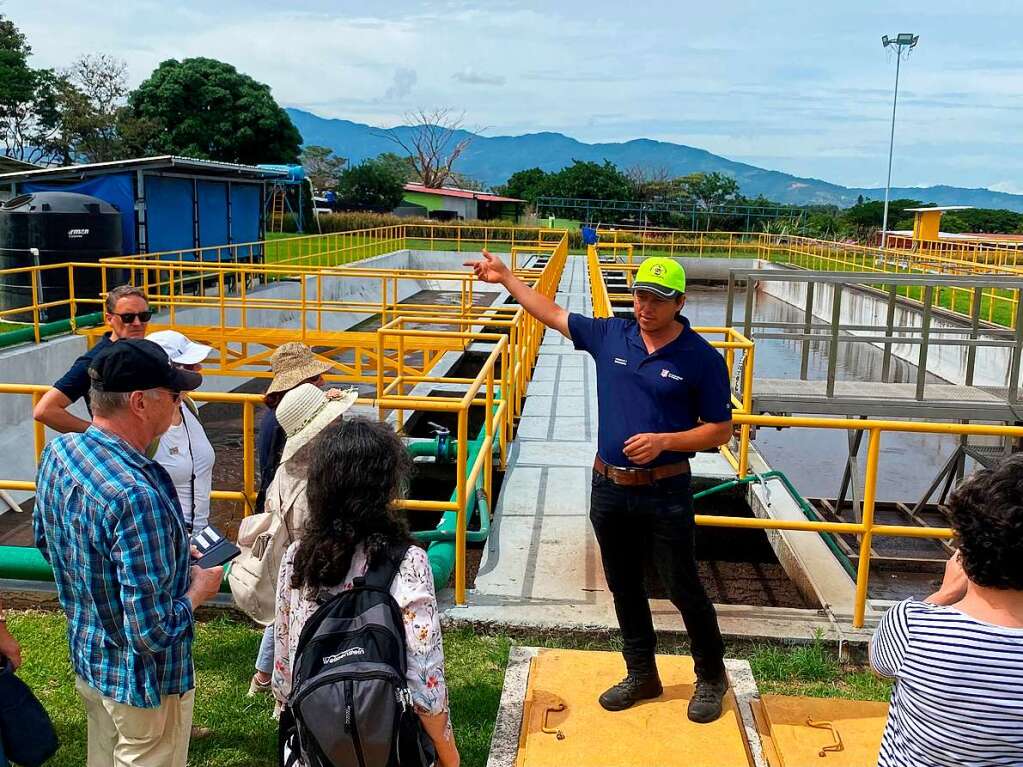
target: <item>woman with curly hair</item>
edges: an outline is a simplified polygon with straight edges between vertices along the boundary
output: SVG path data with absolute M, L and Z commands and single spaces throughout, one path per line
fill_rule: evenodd
M 274 628 L 275 654 L 272 687 L 279 706 L 288 700 L 292 683 L 292 665 L 303 626 L 324 600 L 352 587 L 353 579 L 362 576 L 395 546 L 410 543 L 409 528 L 392 505 L 408 484 L 412 466 L 406 447 L 388 424 L 354 417 L 328 427 L 313 442 L 307 489 L 308 513 L 302 538 L 287 549 L 279 574 Z M 410 545 L 389 590 L 402 612 L 407 646 L 407 681 L 416 711 L 435 746 L 440 767 L 458 767 L 459 758 L 450 722 L 441 633 L 432 573 L 425 550 Z
M 947 505 L 959 550 L 948 562 L 940 589 L 924 601 L 911 599 L 898 603 L 884 615 L 870 644 L 871 663 L 878 673 L 896 679 L 880 751 L 879 767 L 984 766 L 1023 764 L 1023 526 L 1023 454 L 1015 454 L 992 469 L 977 471 L 953 492 Z

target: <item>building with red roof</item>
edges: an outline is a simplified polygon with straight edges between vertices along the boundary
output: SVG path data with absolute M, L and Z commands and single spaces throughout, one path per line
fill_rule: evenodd
M 405 193 L 402 205 L 395 212 L 400 215 L 415 216 L 423 216 L 440 220 L 467 220 L 471 219 L 488 220 L 500 219 L 517 222 L 525 207 L 526 201 L 521 199 L 454 187 L 430 188 L 418 183 L 408 183 L 404 185 Z

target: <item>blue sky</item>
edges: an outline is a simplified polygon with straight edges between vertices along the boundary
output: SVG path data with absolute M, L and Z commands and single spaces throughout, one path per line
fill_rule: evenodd
M 508 2 L 356 3 L 336 1 L 136 0 L 100 3 L 65 0 L 5 0 L 0 7 L 27 34 L 38 66 L 63 66 L 82 53 L 108 52 L 127 60 L 134 85 L 164 59 L 202 55 L 223 59 L 271 87 L 280 104 L 380 126 L 396 125 L 410 109 L 446 106 L 465 111 L 467 127 L 484 126 L 489 136 L 555 130 L 591 143 L 647 137 L 700 147 L 735 160 L 852 186 L 884 185 L 895 61 L 881 46 L 880 35 L 909 31 L 921 35 L 921 43 L 902 67 L 893 184 L 906 186 L 945 183 L 1023 193 L 1023 2 L 797 2 L 786 0 L 767 2 Z

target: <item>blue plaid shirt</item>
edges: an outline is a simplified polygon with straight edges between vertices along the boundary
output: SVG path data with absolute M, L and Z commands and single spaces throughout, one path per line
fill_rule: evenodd
M 193 617 L 190 602 L 185 596 L 190 580 L 190 548 L 174 486 L 165 470 L 120 438 L 93 425 L 83 434 L 65 434 L 50 442 L 43 454 L 38 474 L 34 517 L 35 543 L 53 567 L 59 599 L 67 616 L 71 660 L 75 673 L 107 698 L 138 707 L 159 707 L 161 696 L 186 692 L 194 687 L 192 656 Z

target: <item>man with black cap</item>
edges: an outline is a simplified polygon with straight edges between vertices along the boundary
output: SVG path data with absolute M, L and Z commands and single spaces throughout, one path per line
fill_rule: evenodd
M 673 604 L 680 611 L 688 633 L 698 682 L 687 709 L 688 719 L 703 724 L 719 718 L 728 684 L 724 664 L 724 647 L 713 605 L 700 582 L 695 557 L 695 525 L 691 491 L 689 459 L 698 451 L 719 446 L 731 439 L 731 392 L 724 358 L 681 316 L 686 286 L 684 268 L 671 258 L 647 258 L 639 268 L 632 283 L 634 320 L 588 317 L 570 312 L 522 282 L 497 258 L 484 250 L 482 260 L 467 263 L 481 280 L 503 285 L 529 314 L 571 340 L 576 349 L 588 352 L 596 363 L 598 398 L 598 441 L 592 475 L 590 515 L 622 635 L 627 677 L 600 695 L 599 704 L 613 712 L 663 694 L 655 662 L 656 638 L 644 582 L 645 562 L 653 563 Z
M 144 454 L 147 446 L 168 428 L 183 391 L 195 390 L 203 380 L 199 374 L 173 366 L 162 348 L 149 340 L 123 339 L 98 354 L 89 369 L 93 420 L 86 432 L 64 434 L 46 445 L 39 468 L 34 516 L 35 543 L 53 567 L 58 596 L 68 618 L 71 661 L 88 716 L 88 765 L 186 766 L 194 699 L 194 673 L 192 661 L 193 611 L 218 591 L 223 575 L 221 567 L 207 569 L 191 566 L 190 544 L 172 481 L 166 471 Z

